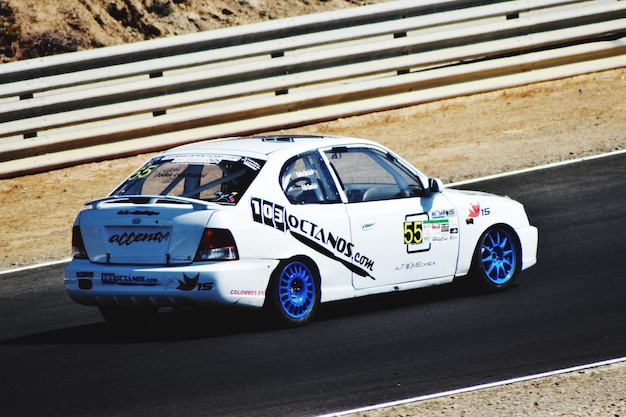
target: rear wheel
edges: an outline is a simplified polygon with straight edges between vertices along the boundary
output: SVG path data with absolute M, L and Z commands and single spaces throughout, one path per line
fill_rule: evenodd
M 268 310 L 281 325 L 288 327 L 304 326 L 311 320 L 317 310 L 320 300 L 319 279 L 316 268 L 310 263 L 302 259 L 293 259 L 280 263 L 275 271 L 270 282 L 269 295 L 266 306 Z
M 493 292 L 506 290 L 512 286 L 521 268 L 521 259 L 518 240 L 516 234 L 505 226 L 499 225 L 488 229 L 481 237 L 478 243 L 474 256 L 472 268 L 472 275 L 476 283 L 485 290 Z

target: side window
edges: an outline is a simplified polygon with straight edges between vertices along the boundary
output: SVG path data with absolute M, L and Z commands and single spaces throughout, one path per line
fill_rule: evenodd
M 392 156 L 377 150 L 368 148 L 335 148 L 325 152 L 336 174 L 340 180 L 349 202 L 373 201 L 423 196 L 423 188 L 419 179 Z
M 293 204 L 300 204 L 331 203 L 340 201 L 339 194 L 326 165 L 323 159 L 319 153 L 315 151 L 297 157 L 288 162 L 283 169 L 281 176 L 281 186 L 288 200 Z

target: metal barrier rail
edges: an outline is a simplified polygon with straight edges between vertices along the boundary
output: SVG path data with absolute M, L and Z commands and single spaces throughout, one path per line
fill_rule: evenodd
M 274 129 L 410 105 L 456 96 L 624 66 L 626 62 L 626 1 L 617 0 L 590 0 L 467 1 L 431 0 L 427 5 L 405 0 L 139 43 L 73 53 L 0 65 L 0 179 L 72 164 L 157 150 L 196 140 Z

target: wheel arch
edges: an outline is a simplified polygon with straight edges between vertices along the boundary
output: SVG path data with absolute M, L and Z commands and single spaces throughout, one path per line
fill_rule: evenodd
M 320 300 L 321 298 L 321 274 L 319 268 L 317 264 L 311 257 L 302 254 L 298 254 L 287 258 L 280 259 L 277 265 L 274 269 L 270 275 L 267 286 L 266 291 L 267 295 L 272 289 L 272 281 L 276 279 L 281 270 L 285 265 L 289 263 L 298 261 L 303 263 L 309 267 L 314 276 L 318 289 L 320 293 Z M 267 304 L 267 296 L 265 302 Z

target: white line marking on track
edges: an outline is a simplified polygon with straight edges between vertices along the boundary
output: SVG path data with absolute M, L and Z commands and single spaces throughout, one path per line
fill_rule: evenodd
M 61 260 L 53 261 L 45 263 L 28 266 L 15 269 L 9 270 L 0 271 L 0 276 L 9 274 L 14 273 L 21 272 L 33 269 L 41 268 L 44 267 L 57 265 L 65 263 L 69 263 L 71 260 L 71 258 L 67 258 Z
M 489 180 L 511 176 L 531 172 L 563 166 L 595 159 L 614 156 L 619 154 L 626 153 L 626 149 L 607 153 L 558 162 L 514 171 L 482 177 L 480 178 L 473 179 L 447 184 L 447 186 L 451 187 Z
M 521 377 L 500 381 L 473 386 L 439 393 L 432 394 L 401 400 L 350 410 L 343 411 L 317 416 L 318 417 L 337 417 L 346 416 L 352 414 L 378 410 L 384 408 L 402 405 L 427 400 L 461 394 L 491 388 L 553 376 L 619 363 L 626 362 L 626 357 L 623 357 L 614 359 L 583 365 L 552 371 Z

